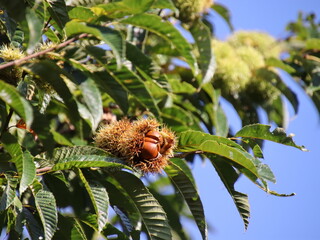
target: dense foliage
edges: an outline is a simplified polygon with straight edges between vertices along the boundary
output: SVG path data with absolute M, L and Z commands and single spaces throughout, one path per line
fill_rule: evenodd
M 270 168 L 263 161 L 261 140 L 266 140 L 305 150 L 293 142 L 292 137 L 284 132 L 286 106 L 289 102 L 297 114 L 299 100 L 281 79 L 281 71 L 287 71 L 307 93 L 320 111 L 320 31 L 314 15 L 300 16 L 298 21 L 287 25 L 291 36 L 280 42 L 265 33 L 251 32 L 235 32 L 225 43 L 214 38 L 213 23 L 208 20 L 212 10 L 222 16 L 232 29 L 228 11 L 224 6 L 207 1 L 133 0 L 112 1 L 96 0 L 43 0 L 39 1 L 29 0 L 0 1 L 0 137 L 0 228 L 5 230 L 9 239 L 27 238 L 36 239 L 95 239 L 100 238 L 139 239 L 143 232 L 149 239 L 190 239 L 181 222 L 181 216 L 193 218 L 203 238 L 207 240 L 207 225 L 201 199 L 189 165 L 199 157 L 213 165 L 233 200 L 247 229 L 250 213 L 248 196 L 233 187 L 241 174 L 268 193 L 280 196 L 289 196 L 269 190 L 268 183 L 277 181 Z M 97 130 L 124 117 L 132 121 L 139 119 L 156 119 L 155 128 L 166 126 L 177 135 L 169 137 L 175 144 L 174 155 L 154 181 L 149 181 L 148 168 L 140 169 L 126 160 L 126 147 L 121 145 L 122 154 L 117 154 L 117 147 L 112 144 L 112 153 L 97 147 L 95 143 Z M 220 103 L 222 97 L 231 103 L 242 121 L 243 129 L 232 132 Z M 266 114 L 269 122 L 279 126 L 272 131 L 270 125 L 259 124 L 261 108 Z

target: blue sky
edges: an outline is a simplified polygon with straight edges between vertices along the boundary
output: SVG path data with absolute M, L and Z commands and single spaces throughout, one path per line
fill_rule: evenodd
M 248 194 L 251 207 L 251 216 L 248 230 L 244 231 L 243 223 L 229 195 L 209 162 L 203 164 L 199 161 L 192 167 L 197 181 L 209 224 L 212 228 L 209 232 L 209 239 L 222 240 L 236 239 L 255 240 L 281 240 L 287 239 L 294 240 L 313 240 L 320 239 L 320 180 L 319 176 L 320 162 L 320 125 L 319 116 L 312 103 L 304 93 L 287 75 L 283 73 L 283 79 L 298 95 L 300 105 L 298 115 L 294 116 L 290 108 L 290 115 L 289 124 L 286 132 L 295 134 L 294 140 L 297 144 L 306 146 L 309 152 L 305 152 L 285 146 L 272 143 L 267 143 L 264 148 L 265 162 L 270 166 L 277 178 L 277 184 L 270 184 L 270 189 L 282 193 L 290 193 L 295 192 L 297 196 L 282 198 L 269 195 L 259 189 L 243 177 L 239 180 L 236 186 L 237 190 Z M 269 33 L 277 38 L 283 38 L 287 35 L 285 28 L 287 23 L 296 19 L 299 11 L 318 13 L 318 20 L 320 20 L 320 0 L 271 0 L 267 1 L 245 0 L 238 1 L 232 0 L 221 0 L 217 2 L 226 6 L 231 11 L 233 24 L 236 30 L 261 30 Z M 230 33 L 224 21 L 215 14 L 213 19 L 217 36 L 221 39 L 225 39 Z M 240 127 L 237 117 L 231 108 L 227 107 L 226 111 L 233 129 L 237 131 Z M 193 222 L 188 222 L 187 227 L 191 233 L 193 240 L 201 239 Z

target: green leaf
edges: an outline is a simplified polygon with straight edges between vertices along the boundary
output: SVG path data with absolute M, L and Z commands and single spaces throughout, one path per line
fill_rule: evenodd
M 93 124 L 92 129 L 94 130 L 97 128 L 100 121 L 102 119 L 103 111 L 102 101 L 100 92 L 94 81 L 90 78 L 84 78 L 86 79 L 81 78 L 77 78 L 77 81 L 81 81 L 80 85 L 79 83 L 79 88 L 81 89 L 83 98 L 90 113 L 92 117 L 92 122 Z
M 30 71 L 37 75 L 44 81 L 49 83 L 55 90 L 63 100 L 69 111 L 68 112 L 71 119 L 76 126 L 78 131 L 81 132 L 82 129 L 80 119 L 80 113 L 79 115 L 77 104 L 72 94 L 64 81 L 61 77 L 61 74 L 65 75 L 65 72 L 54 63 L 47 60 L 42 60 L 44 61 L 36 62 L 24 65 L 24 68 L 28 71 Z
M 220 104 L 219 99 L 221 95 L 219 90 L 214 90 L 212 84 L 208 84 L 204 86 L 203 85 L 203 90 L 210 96 L 211 96 L 212 105 L 207 103 L 206 106 L 211 107 L 213 108 L 213 112 L 211 117 L 214 125 L 215 131 L 215 135 L 217 135 L 223 137 L 227 137 L 229 131 L 229 127 L 228 120 L 223 109 Z
M 180 94 L 186 93 L 189 94 L 195 93 L 198 90 L 190 84 L 184 81 L 178 81 L 178 80 L 174 78 L 170 78 L 168 79 L 173 92 L 173 93 Z
M 293 147 L 297 148 L 303 151 L 307 151 L 304 146 L 299 146 L 295 144 L 293 140 L 291 135 L 287 136 L 283 128 L 276 128 L 271 132 L 270 130 L 271 126 L 269 125 L 257 124 L 251 124 L 253 125 L 248 125 L 244 127 L 239 131 L 236 133 L 235 137 L 252 138 L 258 139 L 267 140 Z
M 174 239 L 184 240 L 188 240 L 189 239 L 186 235 L 186 233 L 183 228 L 183 226 L 181 222 L 181 208 L 185 206 L 185 204 L 182 196 L 174 193 L 173 195 L 164 195 L 159 193 L 159 191 L 151 189 L 153 188 L 149 184 L 148 188 L 154 197 L 158 200 L 160 204 L 166 212 L 169 223 L 173 231 L 174 231 L 173 236 Z M 153 182 L 152 185 L 158 185 L 157 184 L 158 182 Z M 178 235 L 178 237 L 175 236 Z
M 72 19 L 77 19 L 77 20 L 89 22 L 91 18 L 92 19 L 95 19 L 95 16 L 93 12 L 88 8 L 84 6 L 76 6 L 78 7 L 73 7 L 68 13 L 69 17 Z
M 37 16 L 36 12 L 32 9 L 27 8 L 26 11 L 26 19 L 29 30 L 29 39 L 27 52 L 30 53 L 32 53 L 37 45 L 41 39 L 42 33 L 42 23 L 40 19 Z
M 72 169 L 74 167 L 80 168 L 101 167 L 105 167 L 117 169 L 123 169 L 121 168 L 132 169 L 127 166 L 119 159 L 98 148 L 87 146 L 77 146 L 75 147 L 67 147 L 55 149 L 52 160 L 56 163 L 55 164 L 52 169 L 52 171 Z
M 202 75 L 202 78 L 200 83 L 200 87 L 205 84 L 211 81 L 212 78 L 215 72 L 216 66 L 216 62 L 211 47 L 211 35 L 210 31 L 206 25 L 201 21 L 197 21 L 197 22 L 193 24 L 190 30 L 191 33 L 194 39 L 198 49 L 199 54 L 199 58 L 198 60 Z
M 141 79 L 138 75 L 125 66 L 118 70 L 114 62 L 110 62 L 106 64 L 106 63 L 103 57 L 104 55 L 104 50 L 99 48 L 93 47 L 87 47 L 86 49 L 88 53 L 94 57 L 98 61 L 103 64 L 108 73 L 109 74 L 104 77 L 110 81 L 115 81 L 119 84 L 128 92 L 138 100 L 146 109 L 151 111 L 155 116 L 159 116 L 159 109 L 149 91 L 145 83 Z
M 214 3 L 211 8 L 217 13 L 225 20 L 231 31 L 235 30 L 234 29 L 234 28 L 231 22 L 231 15 L 229 10 L 224 6 L 218 3 Z
M 81 224 L 80 219 L 73 217 L 65 216 L 61 216 L 63 215 L 59 214 L 58 223 L 58 227 L 56 232 L 54 236 L 54 239 L 58 240 L 62 239 L 75 240 L 89 240 L 86 235 L 85 231 L 82 225 Z
M 187 131 L 179 134 L 179 140 L 178 151 L 186 152 L 197 151 L 202 151 L 206 153 L 212 153 L 226 158 L 230 160 L 235 164 L 245 171 L 247 176 L 253 181 L 255 182 L 256 178 L 259 178 L 260 176 L 258 172 L 257 165 L 258 160 L 253 157 L 248 153 L 239 145 L 228 139 L 220 137 L 215 136 L 201 132 L 193 131 Z
M 108 220 L 108 214 L 109 198 L 106 189 L 99 182 L 93 181 L 88 181 L 85 177 L 80 169 L 77 172 L 79 176 L 85 187 L 85 188 L 88 193 L 94 208 L 97 216 L 98 228 L 98 232 L 101 232 L 102 230 L 105 226 Z
M 291 74 L 295 73 L 295 69 L 289 65 L 287 64 L 283 61 L 279 59 L 272 57 L 273 58 L 268 58 L 266 61 L 266 65 L 279 68 L 289 73 L 290 74 Z
M 306 40 L 306 43 L 305 50 L 320 50 L 320 39 L 318 38 L 310 38 Z
M 170 226 L 169 226 L 166 215 L 163 209 L 156 199 L 152 195 L 144 185 L 138 178 L 131 174 L 127 172 L 118 172 L 112 176 L 120 183 L 121 187 L 122 186 L 133 201 L 138 211 L 140 212 L 142 219 L 147 231 L 147 236 L 152 239 L 166 239 L 170 240 L 172 239 Z
M 114 157 L 108 157 L 93 155 L 81 155 L 77 156 L 74 156 L 63 159 L 63 161 L 57 163 L 53 166 L 52 171 L 65 170 L 71 169 L 75 167 L 80 168 L 101 167 L 116 169 L 127 168 L 131 169 L 129 167 L 123 164 L 119 163 L 119 159 L 118 159 Z
M 102 234 L 108 239 L 112 239 L 116 234 L 117 239 L 128 240 L 130 239 L 121 231 L 115 227 L 111 224 L 107 224 L 105 228 L 104 227 Z
M 105 184 L 109 196 L 110 204 L 115 212 L 122 222 L 124 227 L 124 232 L 128 233 L 134 238 L 138 230 L 142 229 L 141 228 L 141 217 L 138 209 L 137 209 L 133 200 L 122 186 L 112 177 L 114 176 L 109 176 L 104 184 Z
M 25 191 L 28 186 L 32 184 L 33 180 L 35 179 L 36 173 L 35 169 L 36 169 L 33 159 L 32 155 L 28 152 L 27 151 L 23 153 L 22 149 L 16 137 L 7 132 L 3 135 L 2 140 L 3 146 L 6 150 L 11 156 L 12 157 L 11 162 L 13 162 L 14 163 L 19 175 L 21 178 L 20 182 L 19 193 L 21 194 Z
M 7 183 L 1 197 L 0 202 L 0 212 L 1 212 L 8 209 L 14 202 L 16 195 L 16 189 L 18 182 L 16 177 L 15 179 L 12 175 L 8 174 L 4 174 L 5 177 L 7 181 Z
M 57 148 L 54 150 L 53 159 L 56 163 L 57 162 L 63 161 L 63 159 L 70 157 L 82 155 L 90 155 L 107 156 L 111 156 L 109 153 L 99 148 L 91 146 L 74 146 L 72 147 L 65 147 Z
M 128 42 L 126 44 L 126 58 L 131 61 L 132 64 L 140 69 L 145 73 L 149 75 L 149 77 L 151 77 L 154 70 L 154 63 L 151 58 L 150 58 L 142 52 L 139 48 L 132 44 Z
M 35 202 L 37 210 L 44 228 L 44 235 L 46 240 L 50 240 L 53 236 L 56 230 L 57 226 L 58 217 L 57 216 L 57 211 L 56 202 L 53 194 L 50 192 L 46 190 L 40 189 L 35 195 Z
M 176 13 L 177 9 L 171 0 L 155 0 L 152 6 L 153 8 L 168 9 L 174 10 Z
M 190 171 L 187 175 L 178 165 L 174 164 L 174 160 L 165 168 L 165 172 L 166 172 L 170 179 L 180 192 L 183 196 L 196 222 L 201 233 L 203 239 L 208 239 L 207 230 L 207 226 L 205 218 L 203 206 L 200 197 L 192 179 L 189 178 Z
M 0 80 L 0 99 L 2 100 L 12 108 L 13 108 L 16 113 L 25 121 L 26 125 L 29 129 L 33 120 L 33 113 L 32 108 L 28 101 L 23 98 L 19 93 L 12 85 L 8 84 L 3 81 Z
M 233 200 L 242 219 L 244 223 L 245 229 L 247 229 L 249 223 L 250 213 L 250 206 L 248 201 L 248 197 L 246 194 L 236 191 L 235 192 L 234 186 L 235 182 L 239 179 L 239 174 L 235 171 L 233 167 L 225 161 L 224 161 L 219 157 L 208 154 L 208 157 L 215 168 L 221 180 L 224 184 L 229 193 Z
M 23 154 L 22 167 L 22 174 L 20 182 L 19 193 L 21 194 L 26 190 L 29 185 L 31 185 L 36 176 L 36 168 L 33 160 L 33 156 L 28 152 L 24 152 Z
M 5 132 L 2 136 L 1 140 L 4 148 L 10 155 L 12 158 L 21 157 L 22 159 L 23 152 L 21 146 L 18 142 L 17 138 L 13 135 L 8 132 Z M 22 174 L 23 168 L 22 169 L 22 164 L 16 166 L 18 173 Z
M 103 41 L 112 49 L 117 61 L 118 68 L 121 66 L 125 51 L 125 42 L 120 32 L 114 29 L 107 27 L 99 26 L 97 25 L 87 24 L 75 21 L 71 21 L 69 22 L 68 22 L 65 29 L 68 37 L 69 36 L 70 36 L 82 33 L 86 33 L 94 35 L 96 37 L 102 41 Z
M 44 234 L 43 229 L 40 222 L 38 222 L 36 218 L 35 218 L 33 213 L 31 213 L 28 209 L 24 207 L 23 209 L 23 213 L 25 217 L 26 221 L 26 226 L 30 235 L 31 239 L 39 239 L 43 238 Z
M 229 127 L 228 123 L 227 118 L 223 109 L 219 104 L 217 107 L 217 109 L 215 109 L 215 134 L 219 136 L 226 137 L 228 134 Z
M 102 17 L 100 16 L 105 16 L 109 18 L 122 18 L 128 15 L 137 14 L 143 13 L 149 10 L 154 1 L 155 0 L 125 0 L 121 1 L 110 2 L 107 4 L 102 4 L 92 7 L 91 9 L 95 14 L 97 16 Z
M 66 59 L 72 66 L 80 70 L 82 72 L 79 74 L 83 74 L 85 75 L 89 78 L 93 79 L 95 82 L 99 87 L 101 92 L 103 92 L 109 95 L 117 104 L 124 113 L 127 113 L 129 107 L 128 100 L 128 94 L 124 87 L 119 83 L 112 78 L 106 78 L 105 75 L 109 76 L 109 74 L 105 69 L 101 70 L 101 69 L 92 72 L 84 65 L 73 59 Z
M 42 114 L 34 109 L 34 120 L 32 125 L 31 128 L 37 134 L 38 138 L 38 140 L 40 140 L 43 145 L 43 149 L 49 154 L 51 154 L 54 148 L 55 144 L 54 138 L 50 128 L 50 119 L 48 119 L 48 115 L 44 114 Z
M 179 132 L 185 131 L 190 129 L 194 122 L 190 115 L 190 113 L 177 106 L 173 106 L 169 108 L 164 108 L 161 115 L 163 118 L 165 124 L 169 124 L 167 125 L 174 130 L 174 131 Z
M 73 146 L 73 144 L 70 140 L 59 133 L 55 131 L 52 131 L 52 134 L 55 142 L 61 145 L 69 146 Z
M 192 52 L 192 47 L 188 42 L 180 33 L 171 23 L 167 21 L 163 21 L 161 17 L 155 15 L 147 14 L 140 14 L 121 20 L 121 23 L 129 24 L 140 27 L 153 32 L 171 43 L 185 60 L 189 65 L 195 75 L 196 75 L 198 71 L 198 67 L 196 62 L 195 57 Z
M 124 8 L 130 10 L 132 14 L 137 14 L 145 12 L 149 10 L 154 1 L 155 0 L 124 0 L 118 3 L 121 5 L 119 6 L 126 7 Z
M 210 140 L 215 141 L 228 146 L 231 147 L 244 151 L 244 149 L 238 144 L 231 140 L 227 138 L 222 137 L 213 135 L 198 131 L 189 130 L 181 133 L 178 135 L 179 141 L 177 152 L 178 151 L 186 152 L 191 151 L 196 151 L 197 147 L 202 143 L 208 140 Z
M 69 20 L 67 9 L 65 1 L 57 0 L 46 0 L 46 1 L 48 5 L 48 10 L 51 16 L 59 27 L 62 29 L 63 29 L 66 24 Z

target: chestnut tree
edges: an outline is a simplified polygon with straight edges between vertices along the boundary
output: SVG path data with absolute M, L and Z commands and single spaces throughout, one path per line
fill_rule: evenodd
M 268 183 L 276 181 L 270 168 L 263 162 L 262 141 L 271 141 L 303 150 L 284 130 L 286 105 L 288 101 L 297 114 L 299 98 L 282 80 L 279 71 L 286 71 L 306 92 L 320 111 L 319 71 L 320 53 L 320 31 L 314 15 L 300 15 L 297 21 L 288 25 L 289 38 L 279 41 L 267 34 L 258 32 L 234 32 L 226 42 L 215 39 L 213 23 L 208 17 L 214 10 L 232 27 L 227 7 L 202 0 L 185 1 L 179 0 L 123 0 L 119 1 L 97 0 L 12 0 L 0 2 L 0 228 L 6 232 L 8 239 L 140 239 L 142 233 L 149 239 L 189 239 L 180 216 L 192 217 L 203 239 L 208 239 L 205 211 L 190 166 L 195 161 L 209 161 L 213 166 L 234 202 L 246 229 L 249 223 L 250 211 L 247 195 L 236 190 L 234 186 L 241 174 L 269 195 L 289 196 L 269 190 Z M 221 97 L 232 104 L 242 121 L 243 129 L 231 130 L 221 104 Z M 270 125 L 261 124 L 258 109 L 263 109 L 269 122 L 279 126 L 272 131 Z M 279 58 L 282 52 L 287 52 L 286 58 Z M 149 180 L 151 173 L 158 177 Z M 166 186 L 174 190 L 168 194 Z

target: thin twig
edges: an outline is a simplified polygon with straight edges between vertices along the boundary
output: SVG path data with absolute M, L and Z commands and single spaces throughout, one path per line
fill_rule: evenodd
M 51 15 L 48 20 L 45 24 L 43 28 L 43 32 L 46 32 L 48 30 L 49 24 L 52 19 Z
M 40 168 L 36 170 L 36 174 L 39 175 L 45 174 L 46 173 L 52 170 L 52 167 L 42 167 L 44 168 Z
M 18 66 L 30 59 L 38 57 L 43 55 L 47 53 L 66 46 L 71 43 L 75 41 L 88 36 L 90 34 L 86 33 L 83 33 L 64 42 L 55 46 L 44 50 L 39 52 L 34 53 L 23 58 L 6 63 L 7 64 L 0 65 L 0 70 L 11 66 Z

